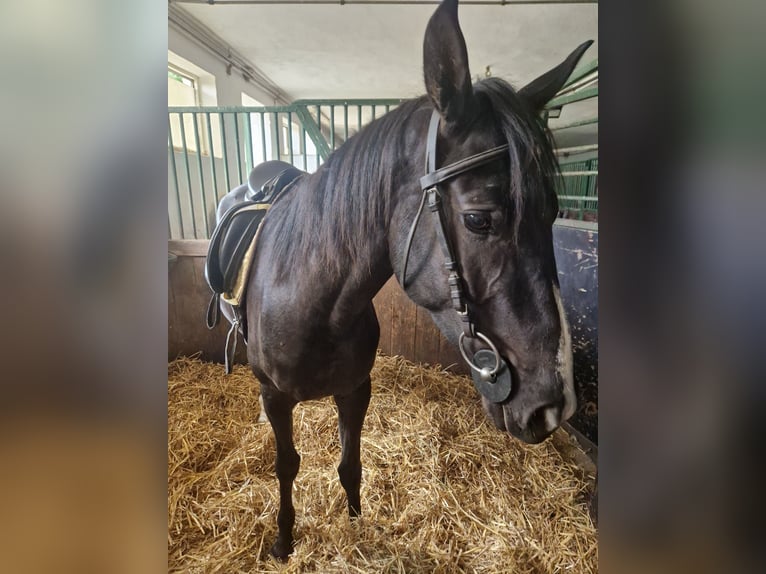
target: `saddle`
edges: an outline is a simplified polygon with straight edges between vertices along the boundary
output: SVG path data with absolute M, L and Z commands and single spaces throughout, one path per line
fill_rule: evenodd
M 226 370 L 230 373 L 229 356 L 229 340 L 236 327 L 243 326 L 241 331 L 247 343 L 242 310 L 247 282 L 255 251 L 255 247 L 261 224 L 271 204 L 304 172 L 285 162 L 269 161 L 256 166 L 249 175 L 248 182 L 232 191 L 236 201 L 238 195 L 242 199 L 226 211 L 217 224 L 211 237 L 205 267 L 205 278 L 213 293 L 208 307 L 206 320 L 208 329 L 214 329 L 220 320 L 220 298 L 234 307 L 235 319 L 227 337 L 226 350 Z M 233 355 L 236 349 L 236 333 L 235 337 Z

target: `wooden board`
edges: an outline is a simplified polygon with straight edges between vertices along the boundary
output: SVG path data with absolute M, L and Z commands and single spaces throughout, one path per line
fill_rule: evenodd
M 224 345 L 229 325 L 223 318 L 215 330 L 208 330 L 205 323 L 205 316 L 211 292 L 204 278 L 204 257 L 179 256 L 169 269 L 168 292 L 168 360 L 181 356 L 191 356 L 199 353 L 203 360 L 222 363 L 224 359 Z M 239 362 L 246 362 L 245 346 L 240 340 L 235 358 Z
M 224 320 L 211 332 L 205 326 L 205 315 L 211 292 L 204 278 L 204 265 L 208 240 L 174 240 L 169 242 L 168 250 L 178 258 L 170 265 L 168 287 L 168 359 L 198 354 L 205 361 L 223 362 L 225 340 L 229 324 Z M 417 307 L 402 291 L 395 279 L 391 278 L 373 299 L 381 330 L 379 349 L 387 355 L 400 355 L 410 360 L 430 364 L 440 364 L 454 372 L 467 373 L 468 369 L 463 365 L 458 352 L 441 334 L 432 321 L 428 312 Z M 247 362 L 243 343 L 240 339 L 235 360 L 242 363 Z

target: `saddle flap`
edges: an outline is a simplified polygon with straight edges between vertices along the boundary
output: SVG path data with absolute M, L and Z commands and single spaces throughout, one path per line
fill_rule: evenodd
M 258 228 L 267 210 L 267 206 L 258 202 L 246 201 L 231 208 L 223 217 L 215 229 L 210 241 L 205 267 L 205 277 L 211 289 L 216 293 L 225 294 L 231 292 L 235 285 L 240 268 L 245 255 L 252 243 Z

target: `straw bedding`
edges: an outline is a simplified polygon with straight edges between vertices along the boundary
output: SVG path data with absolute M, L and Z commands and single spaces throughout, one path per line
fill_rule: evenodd
M 423 368 L 397 357 L 379 356 L 372 374 L 373 394 L 362 436 L 362 519 L 349 520 L 345 495 L 336 473 L 340 450 L 335 407 L 331 398 L 299 404 L 294 413 L 295 442 L 302 459 L 294 488 L 296 547 L 286 565 L 268 556 L 275 536 L 278 492 L 274 468 L 274 440 L 269 423 L 259 423 L 258 383 L 249 369 L 239 365 L 231 376 L 224 375 L 223 366 L 186 358 L 169 363 L 168 422 L 168 520 L 169 568 L 171 572 L 517 572 L 597 572 L 597 536 L 586 505 L 593 477 L 563 456 L 550 440 L 530 447 L 496 430 L 487 421 L 469 380 L 434 368 Z

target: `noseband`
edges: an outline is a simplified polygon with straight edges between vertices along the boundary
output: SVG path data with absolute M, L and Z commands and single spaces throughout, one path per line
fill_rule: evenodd
M 424 207 L 426 203 L 434 217 L 437 240 L 444 254 L 445 266 L 449 273 L 448 281 L 453 308 L 462 320 L 463 328 L 458 341 L 459 349 L 463 358 L 471 368 L 474 384 L 481 394 L 493 402 L 501 402 L 509 397 L 511 389 L 511 379 L 508 367 L 500 356 L 496 347 L 488 337 L 476 330 L 463 294 L 463 283 L 458 262 L 448 238 L 446 220 L 439 185 L 450 179 L 503 157 L 509 149 L 508 144 L 496 147 L 463 159 L 436 170 L 436 151 L 440 114 L 434 109 L 429 125 L 426 150 L 425 175 L 419 179 L 423 194 L 418 210 L 409 232 L 406 245 L 402 278 L 402 286 L 406 289 L 407 269 L 408 261 L 414 235 Z M 468 355 L 464 347 L 465 338 L 475 338 L 484 342 L 491 350 L 483 349 L 474 354 L 473 361 Z

